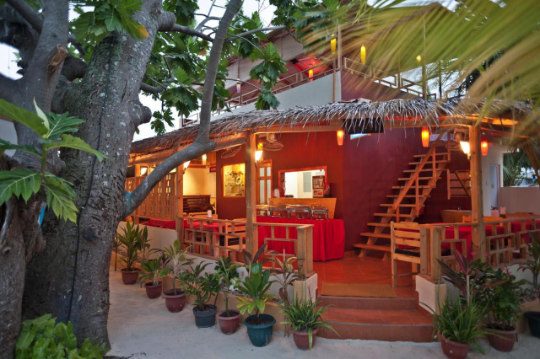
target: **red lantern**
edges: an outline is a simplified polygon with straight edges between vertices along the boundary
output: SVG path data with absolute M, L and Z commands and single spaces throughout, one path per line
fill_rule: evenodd
M 344 136 L 345 134 L 343 129 L 339 129 L 336 133 L 337 142 L 338 146 L 342 146 L 344 142 Z
M 430 132 L 428 128 L 427 127 L 423 127 L 421 133 L 422 146 L 426 148 L 429 147 L 430 139 Z
M 481 150 L 482 157 L 483 156 L 487 156 L 489 151 L 489 144 L 487 140 L 486 139 L 482 139 L 480 144 Z

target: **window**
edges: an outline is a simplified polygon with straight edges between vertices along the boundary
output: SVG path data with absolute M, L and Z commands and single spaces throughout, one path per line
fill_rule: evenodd
M 272 189 L 272 174 L 271 161 L 264 161 L 257 164 L 257 181 L 256 179 L 257 187 L 257 204 L 268 204 L 271 197 Z

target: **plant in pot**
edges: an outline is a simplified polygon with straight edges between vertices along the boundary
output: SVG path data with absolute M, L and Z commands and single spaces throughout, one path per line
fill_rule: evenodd
M 144 285 L 148 298 L 152 299 L 160 297 L 162 292 L 162 283 L 161 279 L 166 273 L 165 268 L 164 270 L 162 259 L 160 258 L 156 258 L 152 259 L 148 259 L 141 262 L 141 267 L 142 271 L 139 276 L 139 280 L 142 287 Z
M 530 298 L 535 301 L 540 300 L 540 289 L 538 279 L 540 272 L 540 235 L 535 234 L 529 246 L 529 258 L 526 263 L 519 267 L 521 271 L 530 271 L 532 274 L 532 287 L 530 290 Z M 540 338 L 540 311 L 529 311 L 524 313 L 528 323 L 531 334 L 536 337 Z
M 185 293 L 181 289 L 177 287 L 177 282 L 182 272 L 183 267 L 191 263 L 187 256 L 187 250 L 182 249 L 179 241 L 175 241 L 171 246 L 164 248 L 161 252 L 164 259 L 165 268 L 165 272 L 172 280 L 172 288 L 163 292 L 163 295 L 167 309 L 171 312 L 179 312 L 184 308 L 186 301 Z
M 121 233 L 116 234 L 123 253 L 122 260 L 125 264 L 125 268 L 122 269 L 122 279 L 124 284 L 136 284 L 140 270 L 135 267 L 136 262 L 139 258 L 139 251 L 141 251 L 148 246 L 148 232 L 146 227 L 142 228 L 137 225 L 127 221 L 126 224 Z
M 256 262 L 250 264 L 248 268 L 248 274 L 244 280 L 239 284 L 239 291 L 244 296 L 238 297 L 238 308 L 241 314 L 245 315 L 249 315 L 244 321 L 248 334 L 250 340 L 253 345 L 259 347 L 266 346 L 271 340 L 275 318 L 271 315 L 264 313 L 267 302 L 271 299 L 271 295 L 268 293 L 272 282 L 270 280 L 270 271 L 263 269 L 262 264 Z
M 237 288 L 239 280 L 239 275 L 237 271 L 238 265 L 233 263 L 230 257 L 220 257 L 215 267 L 215 271 L 219 279 L 220 288 L 224 298 L 224 311 L 218 315 L 218 321 L 220 329 L 225 334 L 232 334 L 236 332 L 240 325 L 240 313 L 235 310 L 230 310 L 229 305 L 229 298 L 230 292 L 234 291 Z
M 194 297 L 194 305 L 193 312 L 195 319 L 196 326 L 199 328 L 207 328 L 215 325 L 216 317 L 216 307 L 215 303 L 217 299 L 217 294 L 220 288 L 220 284 L 218 275 L 214 273 L 205 273 L 205 269 L 210 263 L 201 262 L 187 271 L 183 272 L 180 276 L 182 285 L 186 293 Z M 215 298 L 214 304 L 208 304 L 208 302 L 214 294 Z
M 480 262 L 471 262 L 459 252 L 454 252 L 458 270 L 456 271 L 444 262 L 440 261 L 442 271 L 446 279 L 455 285 L 461 291 L 461 297 L 454 301 L 447 298 L 439 313 L 434 313 L 434 326 L 439 338 L 443 353 L 450 359 L 462 359 L 466 358 L 470 350 L 471 345 L 476 345 L 477 340 L 484 335 L 483 324 L 483 320 L 485 316 L 485 309 L 474 301 L 473 289 L 474 277 L 478 273 L 477 269 L 485 266 Z
M 315 344 L 315 340 L 319 329 L 322 328 L 333 330 L 333 328 L 327 323 L 320 318 L 325 311 L 326 307 L 317 305 L 316 302 L 309 300 L 301 300 L 295 299 L 293 302 L 287 305 L 282 305 L 282 309 L 286 320 L 284 324 L 291 326 L 293 330 L 293 339 L 297 347 L 298 348 L 304 350 L 311 349 Z
M 279 291 L 279 296 L 282 304 L 286 306 L 290 303 L 288 295 L 288 287 L 293 285 L 293 282 L 299 278 L 298 274 L 294 270 L 294 264 L 298 259 L 295 257 L 286 257 L 284 252 L 281 260 L 278 255 L 274 259 L 275 269 L 277 280 L 280 286 Z

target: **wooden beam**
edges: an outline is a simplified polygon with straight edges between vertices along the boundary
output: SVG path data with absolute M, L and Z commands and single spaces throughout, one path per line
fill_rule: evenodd
M 258 247 L 256 231 L 254 224 L 256 221 L 256 166 L 255 158 L 256 144 L 256 134 L 250 134 L 245 148 L 245 188 L 246 210 L 246 233 L 247 241 L 246 246 L 248 252 L 255 253 Z
M 482 161 L 480 144 L 481 140 L 481 130 L 479 126 L 471 126 L 469 129 L 470 155 L 471 196 L 471 222 L 473 223 L 472 232 L 473 251 L 476 258 L 480 258 L 482 261 L 486 261 L 486 240 L 484 218 L 482 181 Z M 477 226 L 473 224 L 477 222 Z

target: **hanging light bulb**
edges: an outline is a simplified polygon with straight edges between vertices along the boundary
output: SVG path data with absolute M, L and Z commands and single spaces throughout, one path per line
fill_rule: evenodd
M 308 72 L 308 77 L 311 81 L 313 79 L 314 73 L 313 69 L 309 69 Z
M 238 95 L 241 91 L 241 87 L 242 87 L 240 82 L 237 82 L 236 85 L 236 92 Z
M 337 50 L 337 40 L 333 35 L 330 41 L 330 49 L 332 54 L 335 54 Z
M 487 156 L 489 151 L 489 144 L 487 140 L 486 139 L 482 139 L 480 144 L 481 150 L 482 157 L 483 156 Z
M 203 166 L 204 165 L 206 165 L 207 161 L 207 154 L 203 154 L 201 158 Z
M 420 54 L 416 56 L 416 61 L 419 63 L 423 62 L 422 61 L 422 57 Z
M 429 147 L 430 139 L 430 132 L 428 127 L 423 127 L 421 133 L 422 146 L 425 148 Z
M 183 169 L 184 171 L 188 169 L 189 166 L 191 161 L 187 161 L 183 163 Z
M 364 65 L 366 64 L 367 51 L 365 45 L 364 47 L 363 43 L 360 49 L 360 53 L 359 54 L 361 63 Z
M 263 144 L 258 142 L 257 149 L 255 152 L 255 161 L 258 162 L 261 160 L 262 160 L 263 154 Z
M 342 146 L 344 142 L 344 137 L 345 133 L 343 129 L 338 129 L 336 133 L 337 142 L 338 146 Z
M 470 142 L 468 141 L 460 141 L 460 145 L 462 152 L 468 156 L 470 156 Z

